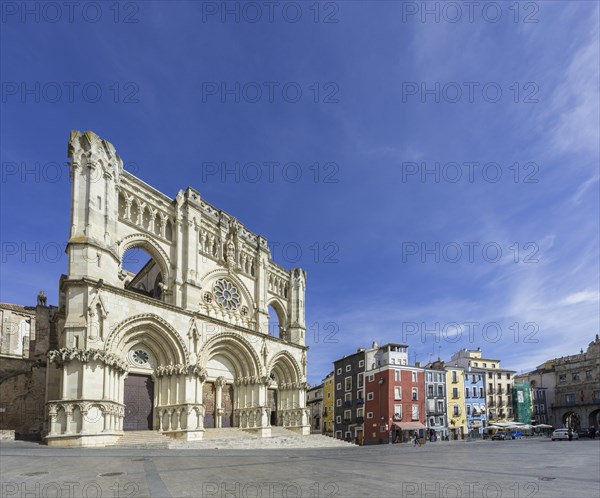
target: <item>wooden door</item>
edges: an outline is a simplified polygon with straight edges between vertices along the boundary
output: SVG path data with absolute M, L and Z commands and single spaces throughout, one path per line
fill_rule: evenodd
M 214 383 L 209 382 L 205 382 L 203 386 L 203 403 L 205 412 L 204 413 L 204 428 L 215 428 L 215 400 L 216 392 Z
M 124 392 L 125 414 L 123 424 L 123 430 L 127 431 L 142 430 L 152 430 L 153 408 L 154 384 L 150 376 L 144 375 L 129 374 L 124 381 Z

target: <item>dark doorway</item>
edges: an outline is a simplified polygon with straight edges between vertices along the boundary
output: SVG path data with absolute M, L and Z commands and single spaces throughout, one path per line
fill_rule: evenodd
M 125 414 L 123 424 L 123 431 L 146 430 L 151 430 L 153 417 L 153 398 L 154 384 L 150 376 L 144 375 L 129 374 L 124 382 L 124 392 Z
M 271 426 L 277 426 L 277 391 L 273 389 L 268 389 L 268 395 L 267 404 L 270 410 L 270 422 Z
M 204 428 L 215 428 L 215 398 L 216 392 L 214 383 L 209 382 L 205 382 L 203 386 L 203 403 L 205 412 L 204 413 Z
M 233 385 L 229 384 L 225 384 L 222 389 L 222 404 L 223 410 L 221 420 L 221 427 L 225 428 L 233 426 Z

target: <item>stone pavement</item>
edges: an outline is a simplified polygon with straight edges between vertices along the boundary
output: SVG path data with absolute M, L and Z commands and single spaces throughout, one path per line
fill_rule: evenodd
M 0 442 L 1 497 L 89 496 L 122 497 L 286 497 L 393 497 L 429 498 L 440 496 L 534 498 L 567 497 L 571 498 L 600 496 L 600 439 L 568 442 L 552 442 L 545 437 L 510 441 L 438 442 L 416 447 L 407 444 L 358 447 L 348 445 L 339 447 L 262 449 L 133 449 L 111 448 L 86 449 L 54 448 L 23 442 Z

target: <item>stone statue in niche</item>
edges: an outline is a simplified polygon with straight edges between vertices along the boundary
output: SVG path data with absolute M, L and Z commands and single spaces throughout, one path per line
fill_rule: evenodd
M 47 306 L 47 298 L 44 291 L 42 290 L 41 290 L 38 295 L 37 298 L 37 305 L 42 306 Z

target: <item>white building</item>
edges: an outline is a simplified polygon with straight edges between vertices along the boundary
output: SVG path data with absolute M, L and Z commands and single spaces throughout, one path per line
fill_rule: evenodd
M 181 190 L 173 200 L 124 170 L 122 161 L 111 144 L 90 132 L 71 132 L 69 147 L 72 180 L 70 237 L 67 245 L 69 273 L 61 278 L 57 319 L 59 349 L 50 352 L 47 385 L 47 442 L 51 445 L 90 446 L 115 442 L 124 430 L 153 430 L 185 440 L 201 439 L 206 428 L 234 426 L 268 436 L 272 425 L 280 425 L 305 435 L 310 431 L 306 402 L 305 291 L 306 274 L 299 268 L 286 271 L 272 261 L 266 239 L 249 231 L 230 215 L 211 206 L 192 188 Z M 124 269 L 122 264 L 127 251 L 138 247 L 144 250 L 153 258 L 136 276 Z M 275 335 L 269 334 L 269 320 L 276 317 L 279 325 Z

